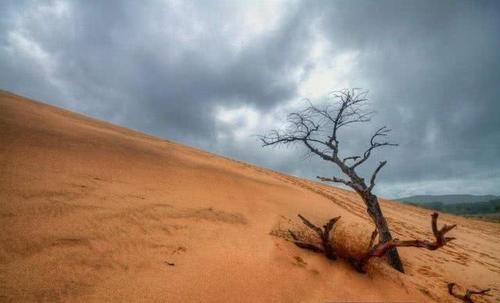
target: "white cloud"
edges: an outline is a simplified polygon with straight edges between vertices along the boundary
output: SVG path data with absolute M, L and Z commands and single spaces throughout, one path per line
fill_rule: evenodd
M 323 38 L 318 37 L 315 41 L 310 53 L 310 61 L 314 63 L 313 67 L 305 74 L 305 77 L 299 85 L 299 95 L 312 99 L 321 97 L 326 95 L 333 90 L 351 87 L 353 86 L 353 73 L 356 67 L 359 51 L 348 51 L 335 55 L 328 49 L 328 45 Z
M 230 17 L 224 26 L 224 32 L 229 34 L 232 38 L 231 44 L 236 53 L 243 49 L 253 41 L 278 29 L 283 16 L 288 13 L 287 9 L 294 4 L 289 1 L 280 0 L 268 1 L 260 0 L 258 1 L 242 1 L 233 11 L 232 17 Z
M 243 141 L 257 133 L 265 122 L 265 117 L 261 116 L 257 110 L 248 106 L 243 106 L 236 108 L 229 108 L 222 106 L 218 106 L 215 111 L 215 116 L 218 132 L 218 138 L 227 138 L 228 136 L 237 141 Z
M 30 7 L 21 13 L 15 16 L 13 23 L 15 26 L 7 32 L 5 50 L 8 55 L 16 60 L 22 61 L 35 67 L 37 71 L 42 73 L 45 81 L 49 84 L 57 89 L 60 93 L 65 94 L 65 87 L 64 80 L 57 77 L 58 65 L 57 54 L 46 49 L 39 42 L 34 32 L 40 28 L 33 28 L 31 23 L 35 20 L 41 21 L 46 20 L 51 20 L 51 22 L 60 22 L 59 25 L 63 26 L 65 21 L 71 17 L 71 8 L 67 1 L 53 1 L 52 2 L 42 3 Z

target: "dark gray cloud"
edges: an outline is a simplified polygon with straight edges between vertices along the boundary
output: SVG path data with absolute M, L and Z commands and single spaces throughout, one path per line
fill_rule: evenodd
M 204 1 L 194 4 L 160 2 L 142 3 L 135 1 L 62 2 L 55 1 L 42 4 L 36 1 L 24 4 L 6 16 L 2 46 L 3 87 L 34 96 L 77 110 L 143 130 L 180 140 L 187 136 L 206 137 L 213 128 L 210 112 L 212 104 L 239 103 L 252 103 L 264 108 L 293 96 L 297 83 L 288 76 L 289 70 L 302 59 L 308 37 L 308 27 L 298 18 L 299 12 L 292 12 L 280 19 L 279 30 L 265 33 L 251 41 L 241 50 L 234 50 L 231 44 L 241 39 L 237 33 L 225 33 L 221 28 L 237 25 L 235 20 L 226 24 L 221 15 L 229 17 L 233 12 L 230 3 L 209 5 Z M 24 54 L 16 48 L 29 48 Z M 33 54 L 37 49 L 41 54 Z
M 379 1 L 268 2 L 254 3 L 226 1 L 213 2 L 141 1 L 1 1 L 0 13 L 0 87 L 12 91 L 136 129 L 286 172 L 308 177 L 335 172 L 318 161 L 305 159 L 302 149 L 262 150 L 253 135 L 278 125 L 286 112 L 296 107 L 294 102 L 304 97 L 316 98 L 321 92 L 351 86 L 368 88 L 377 116 L 368 128 L 348 130 L 345 134 L 347 151 L 363 149 L 370 131 L 380 125 L 387 125 L 394 129 L 393 138 L 400 146 L 376 155 L 391 160 L 380 179 L 379 193 L 391 196 L 419 193 L 469 193 L 500 194 L 500 163 L 497 158 L 500 147 L 500 61 L 497 53 L 500 48 L 500 5 L 495 1 Z
M 323 20 L 337 49 L 355 49 L 361 51 L 357 70 L 353 77 L 372 90 L 371 96 L 379 113 L 377 121 L 394 127 L 393 138 L 402 145 L 387 155 L 391 160 L 391 165 L 385 172 L 386 182 L 433 182 L 441 180 L 463 180 L 463 186 L 443 190 L 459 191 L 481 186 L 472 183 L 484 183 L 484 191 L 498 191 L 497 185 L 500 180 L 500 169 L 496 155 L 500 149 L 500 121 L 497 117 L 500 112 L 500 63 L 497 51 L 500 47 L 500 39 L 496 38 L 500 30 L 500 6 L 494 2 L 452 1 L 428 2 L 424 1 L 394 1 L 383 4 L 368 1 L 365 6 L 355 6 L 345 1 L 333 7 Z

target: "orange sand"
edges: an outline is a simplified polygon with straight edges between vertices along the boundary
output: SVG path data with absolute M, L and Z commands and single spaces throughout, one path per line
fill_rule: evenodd
M 297 223 L 296 213 L 302 213 L 318 224 L 333 216 L 341 215 L 343 224 L 355 224 L 368 230 L 372 228 L 358 197 L 351 192 L 278 173 L 142 134 L 0 91 L 0 219 L 2 230 L 0 234 L 0 301 L 77 302 L 133 301 L 154 302 L 327 302 L 341 301 L 458 302 L 446 293 L 446 282 L 452 281 L 464 286 L 492 287 L 494 296 L 478 302 L 499 302 L 500 268 L 500 225 L 447 215 L 441 215 L 440 223 L 458 223 L 458 228 L 450 233 L 458 239 L 445 248 L 435 252 L 417 249 L 399 249 L 408 274 L 402 275 L 392 270 L 381 260 L 373 261 L 366 275 L 359 274 L 343 261 L 330 262 L 322 256 L 302 250 L 272 234 L 290 219 Z M 395 235 L 400 238 L 431 237 L 429 211 L 383 200 L 383 207 Z

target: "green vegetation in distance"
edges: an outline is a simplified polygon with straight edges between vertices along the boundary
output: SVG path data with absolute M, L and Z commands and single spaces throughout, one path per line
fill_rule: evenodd
M 439 201 L 422 203 L 416 202 L 405 202 L 409 204 L 416 206 L 441 212 L 464 216 L 472 216 L 491 221 L 500 222 L 500 198 L 482 202 L 475 202 L 461 203 L 447 204 Z

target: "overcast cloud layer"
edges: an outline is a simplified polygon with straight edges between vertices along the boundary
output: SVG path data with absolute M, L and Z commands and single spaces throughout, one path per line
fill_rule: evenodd
M 500 1 L 247 1 L 36 1 L 0 1 L 0 88 L 145 132 L 235 158 L 303 177 L 334 174 L 334 168 L 306 156 L 304 149 L 262 149 L 255 135 L 281 126 L 287 112 L 299 108 L 304 97 L 320 104 L 329 91 L 349 87 L 368 88 L 372 108 L 377 110 L 376 118 L 364 128 L 347 130 L 343 137 L 349 152 L 364 149 L 371 131 L 382 125 L 393 128 L 392 139 L 400 144 L 398 148 L 381 150 L 363 172 L 368 173 L 377 159 L 388 159 L 389 163 L 379 177 L 377 192 L 388 197 L 422 194 L 468 193 L 473 194 L 500 194 Z

